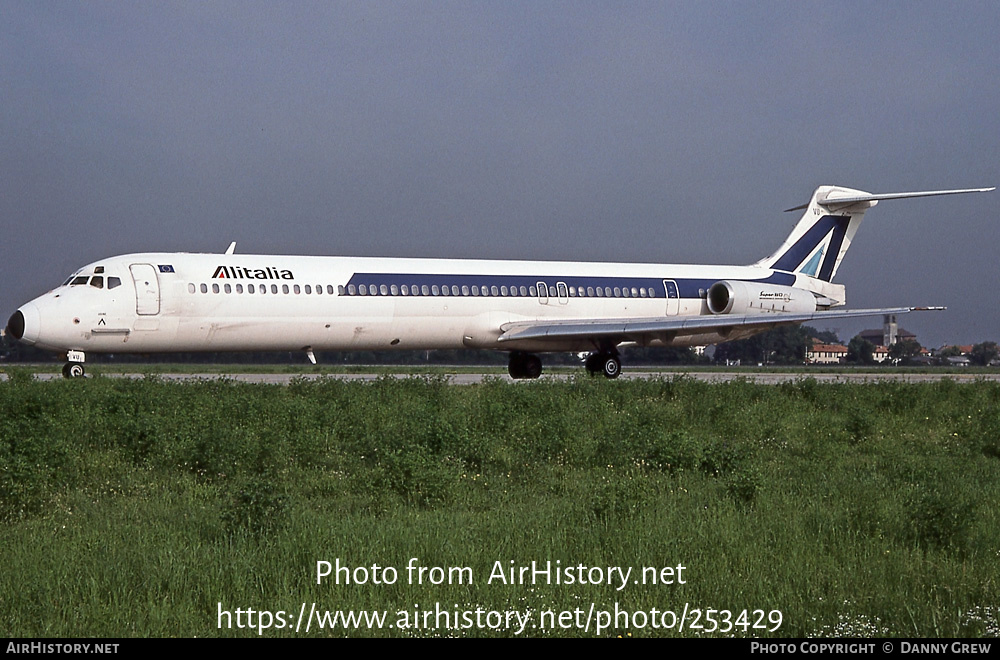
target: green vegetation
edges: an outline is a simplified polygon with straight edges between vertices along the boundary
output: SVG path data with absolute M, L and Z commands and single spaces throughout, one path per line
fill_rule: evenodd
M 582 377 L 561 381 L 450 386 L 443 377 L 386 378 L 367 383 L 322 379 L 283 386 L 241 384 L 225 380 L 169 384 L 156 377 L 39 382 L 15 369 L 0 386 L 0 626 L 12 636 L 256 636 L 257 630 L 218 628 L 218 608 L 298 612 L 303 603 L 327 610 L 445 608 L 533 609 L 571 610 L 582 607 L 639 611 L 697 608 L 781 610 L 783 621 L 775 636 L 970 636 L 997 635 L 1000 537 L 1000 384 L 819 384 L 810 380 L 766 387 L 742 381 L 714 385 L 685 379 L 613 382 Z M 685 567 L 685 585 L 486 585 L 495 561 L 518 566 L 551 560 L 566 566 Z M 338 560 L 351 567 L 394 566 L 400 573 L 395 585 L 316 583 L 316 562 Z M 407 585 L 405 567 L 412 556 L 426 567 L 470 567 L 474 584 Z M 443 635 L 449 631 L 315 631 L 308 634 Z M 678 632 L 646 628 L 604 632 L 645 636 Z M 531 634 L 583 635 L 572 629 L 527 630 Z M 294 630 L 269 630 L 267 636 L 294 636 Z M 507 634 L 472 629 L 464 635 Z

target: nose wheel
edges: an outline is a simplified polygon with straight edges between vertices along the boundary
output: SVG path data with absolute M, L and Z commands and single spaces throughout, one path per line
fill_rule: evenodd
M 69 362 L 63 366 L 62 371 L 63 377 L 68 379 L 77 378 L 81 378 L 85 376 L 85 369 L 83 364 L 75 362 Z
M 591 353 L 586 359 L 585 363 L 585 367 L 589 374 L 594 375 L 601 373 L 608 379 L 614 379 L 618 378 L 621 372 L 621 362 L 618 354 L 607 352 Z

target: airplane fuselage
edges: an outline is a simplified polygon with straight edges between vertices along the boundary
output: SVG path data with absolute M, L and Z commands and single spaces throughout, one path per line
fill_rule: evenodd
M 83 267 L 61 286 L 23 306 L 25 341 L 50 350 L 130 353 L 193 351 L 454 349 L 475 348 L 533 351 L 584 351 L 596 348 L 592 340 L 528 341 L 505 345 L 498 343 L 504 324 L 543 320 L 604 318 L 631 319 L 709 314 L 705 294 L 716 281 L 729 280 L 794 287 L 795 274 L 744 266 L 709 266 L 601 263 L 146 253 L 111 257 Z M 648 341 L 648 345 L 694 345 L 714 343 L 733 336 L 709 332 Z M 764 298 L 762 311 L 788 311 L 788 299 Z

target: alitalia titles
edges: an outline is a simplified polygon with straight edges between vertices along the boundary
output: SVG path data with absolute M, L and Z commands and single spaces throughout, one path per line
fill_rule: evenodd
M 212 278 L 239 279 L 259 279 L 272 280 L 277 279 L 292 280 L 294 277 L 291 271 L 286 269 L 282 270 L 273 267 L 259 268 L 255 269 L 238 266 L 218 266 L 213 273 Z

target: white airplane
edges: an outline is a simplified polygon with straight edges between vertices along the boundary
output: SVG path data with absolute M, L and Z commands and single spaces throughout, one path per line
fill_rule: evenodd
M 850 317 L 906 313 L 924 307 L 836 310 L 845 303 L 845 287 L 832 281 L 867 209 L 882 200 L 990 191 L 994 188 L 878 194 L 824 185 L 815 191 L 804 213 L 784 243 L 770 256 L 749 266 L 678 265 L 575 262 L 236 255 L 233 242 L 224 254 L 146 253 L 110 257 L 82 267 L 57 288 L 21 306 L 8 320 L 7 331 L 23 343 L 67 354 L 64 376 L 83 377 L 86 354 L 209 351 L 303 351 L 314 364 L 314 351 L 486 348 L 510 352 L 509 373 L 514 379 L 539 377 L 543 367 L 537 353 L 587 352 L 586 370 L 616 379 L 622 369 L 618 349 L 625 346 L 696 346 L 740 339 L 780 325 Z

